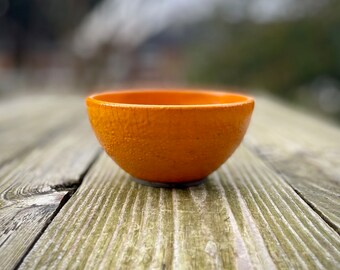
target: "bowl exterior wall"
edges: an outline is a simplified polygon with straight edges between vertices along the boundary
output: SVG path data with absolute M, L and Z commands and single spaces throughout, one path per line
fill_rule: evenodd
M 134 177 L 149 181 L 174 183 L 179 182 L 191 181 L 204 178 L 224 163 L 240 144 L 248 127 L 255 103 L 247 103 L 233 106 L 217 107 L 195 107 L 177 108 L 164 106 L 151 108 L 134 106 L 106 105 L 98 104 L 87 101 L 89 119 L 93 129 L 100 143 L 110 157 L 123 169 Z

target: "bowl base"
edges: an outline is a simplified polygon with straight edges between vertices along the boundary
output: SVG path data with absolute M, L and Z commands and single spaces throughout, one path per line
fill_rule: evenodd
M 132 180 L 137 183 L 142 185 L 159 188 L 185 188 L 199 185 L 206 181 L 207 178 L 205 178 L 197 180 L 185 182 L 178 182 L 180 183 L 172 182 L 156 182 L 144 180 L 133 177 L 131 177 Z

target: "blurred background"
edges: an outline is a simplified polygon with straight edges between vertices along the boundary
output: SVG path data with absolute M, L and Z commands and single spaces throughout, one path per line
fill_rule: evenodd
M 266 92 L 340 121 L 340 0 L 116 0 L 0 0 L 0 98 L 21 94 L 48 92 L 78 92 L 84 95 L 94 89 L 141 87 L 171 87 L 178 86 L 220 88 L 237 87 L 256 92 Z

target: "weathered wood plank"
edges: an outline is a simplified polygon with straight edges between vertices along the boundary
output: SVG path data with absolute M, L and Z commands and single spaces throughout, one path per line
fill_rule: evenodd
M 44 144 L 38 144 L 25 154 L 17 156 L 0 167 L 0 259 L 1 269 L 11 269 L 19 262 L 54 214 L 58 208 L 68 192 L 68 187 L 79 183 L 83 175 L 97 154 L 99 148 L 88 125 L 84 111 L 79 110 L 79 104 L 83 105 L 80 98 L 64 103 L 68 106 L 73 106 L 72 110 L 65 109 L 63 114 L 60 100 L 50 103 L 50 110 L 56 107 L 56 113 L 45 111 L 45 116 L 41 116 L 40 112 L 35 115 L 38 119 L 24 118 L 28 121 L 33 121 L 35 125 L 28 125 L 24 128 L 25 132 L 24 137 L 34 127 L 40 130 L 40 136 L 46 136 L 46 131 L 56 129 L 53 125 L 59 123 L 59 130 L 55 136 L 49 137 L 44 137 Z M 62 122 L 72 121 L 70 119 L 74 120 L 72 126 L 62 124 Z M 22 144 L 28 145 L 34 141 L 28 139 Z M 45 128 L 39 129 L 38 121 Z M 2 146 L 8 142 L 0 140 Z M 78 114 L 70 117 L 72 111 Z M 33 130 L 30 134 L 38 135 Z M 15 136 L 14 129 L 11 136 Z M 39 140 L 39 136 L 33 140 Z
M 319 119 L 317 120 L 303 113 L 298 113 L 287 106 L 264 98 L 258 98 L 253 121 L 246 139 L 246 144 L 259 154 L 262 158 L 272 165 L 277 171 L 285 175 L 286 181 L 306 200 L 312 205 L 314 209 L 328 221 L 339 234 L 340 232 L 340 129 Z
M 36 145 L 42 145 L 45 140 L 57 135 L 65 128 L 80 120 L 84 115 L 80 113 L 84 105 L 81 99 L 77 96 L 67 96 L 63 97 L 59 96 L 47 95 L 45 96 L 29 97 L 7 102 L 2 102 L 0 109 L 0 165 L 22 153 L 31 149 Z
M 67 191 L 62 191 L 58 192 L 57 191 L 39 195 L 30 199 L 19 201 L 12 205 L 4 208 L 0 210 L 0 255 L 1 269 L 13 269 L 29 249 L 36 237 L 38 237 L 51 218 L 52 218 L 56 210 L 67 193 Z
M 204 185 L 181 190 L 171 189 L 160 189 L 142 186 L 130 181 L 129 176 L 120 169 L 104 154 L 95 164 L 85 178 L 81 186 L 53 221 L 20 266 L 21 269 L 43 268 L 48 269 L 182 269 L 253 269 L 337 269 L 340 262 L 340 239 L 338 234 L 304 202 L 278 174 L 245 148 L 241 147 L 230 160 L 216 172 L 212 174 Z

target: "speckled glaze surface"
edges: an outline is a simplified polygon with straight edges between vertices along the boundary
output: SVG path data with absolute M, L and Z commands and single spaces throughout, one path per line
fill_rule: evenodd
M 217 91 L 171 90 L 164 91 L 150 90 L 136 90 L 134 91 L 117 91 L 91 95 L 86 100 L 89 118 L 93 129 L 101 145 L 111 158 L 123 169 L 134 177 L 146 181 L 161 183 L 177 183 L 190 182 L 205 178 L 227 160 L 241 142 L 249 124 L 254 106 L 254 100 L 248 96 Z

